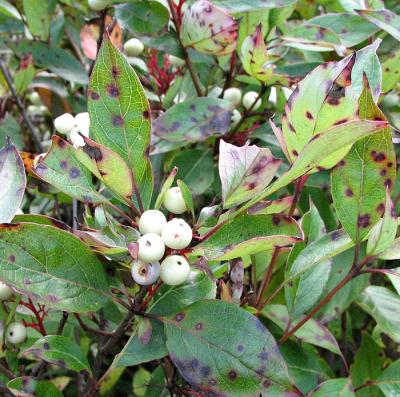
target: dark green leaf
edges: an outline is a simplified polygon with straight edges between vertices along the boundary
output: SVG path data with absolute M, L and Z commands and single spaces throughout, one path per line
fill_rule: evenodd
M 387 368 L 385 370 L 377 380 L 377 384 L 386 397 L 394 397 L 400 395 L 400 380 L 399 376 L 400 370 L 400 360 L 398 360 L 393 363 Z
M 16 397 L 62 397 L 63 395 L 54 384 L 49 381 L 37 380 L 32 377 L 25 376 L 23 377 L 19 377 L 12 380 L 7 383 L 7 387 L 13 392 Z
M 344 378 L 338 378 L 336 379 L 329 380 L 319 385 L 309 396 L 310 397 L 354 397 L 353 387 L 350 379 Z
M 50 27 L 49 3 L 47 0 L 23 0 L 24 11 L 27 21 L 28 27 L 33 36 L 38 36 L 41 40 L 45 41 L 48 39 Z

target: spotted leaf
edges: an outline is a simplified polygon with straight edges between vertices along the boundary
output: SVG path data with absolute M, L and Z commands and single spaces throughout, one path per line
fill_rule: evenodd
M 21 204 L 24 195 L 26 184 L 26 176 L 23 162 L 15 146 L 8 139 L 6 145 L 6 146 L 0 150 L 0 218 L 0 222 L 6 223 L 11 221 Z
M 311 397 L 327 397 L 325 396 L 334 397 L 355 397 L 352 384 L 350 379 L 346 378 L 337 378 L 335 379 L 329 380 L 321 384 L 314 390 L 308 395 Z
M 259 11 L 268 9 L 286 7 L 298 1 L 296 0 L 242 0 L 238 1 L 226 0 L 213 0 L 212 3 L 230 12 L 236 13 L 236 12 Z
M 390 128 L 386 128 L 379 133 L 363 139 L 356 143 L 344 159 L 332 172 L 332 197 L 337 214 L 343 226 L 353 240 L 358 241 L 366 236 L 373 226 L 378 221 L 385 211 L 386 189 L 390 190 L 394 182 L 396 173 L 395 168 L 396 161 L 394 149 L 392 143 Z M 368 90 L 364 90 L 360 103 L 360 117 L 367 119 L 385 120 L 385 116 L 376 106 Z
M 224 396 L 251 397 L 263 392 L 272 397 L 294 396 L 293 386 L 288 374 L 286 364 L 273 337 L 258 319 L 236 305 L 217 300 L 204 300 L 193 304 L 185 309 L 173 315 L 159 318 L 164 324 L 166 339 L 166 345 L 173 362 L 181 374 L 196 390 L 209 396 Z
M 100 180 L 114 193 L 123 201 L 128 203 L 131 201 L 133 190 L 133 185 L 130 171 L 127 165 L 120 155 L 106 147 L 95 142 L 89 138 L 83 137 L 85 142 L 85 146 L 78 148 L 75 153 L 78 160 L 83 164 Z
M 268 186 L 274 176 L 282 161 L 274 157 L 268 148 L 260 148 L 255 145 L 246 145 L 242 147 L 238 147 L 225 142 L 221 139 L 219 154 L 219 172 L 221 180 L 224 208 L 228 208 L 245 202 Z
M 39 339 L 31 346 L 22 353 L 26 357 L 33 359 L 42 360 L 60 367 L 69 369 L 82 374 L 87 374 L 91 373 L 89 362 L 86 357 L 82 352 L 80 347 L 67 337 L 55 335 L 50 335 Z
M 387 92 L 394 88 L 400 81 L 400 51 L 396 52 L 391 54 L 390 53 L 388 58 L 382 63 L 382 92 Z
M 297 331 L 295 332 L 294 336 L 307 343 L 329 350 L 336 354 L 340 355 L 342 354 L 335 338 L 327 328 L 314 319 L 310 319 L 306 324 Z M 289 314 L 287 309 L 284 305 L 276 304 L 268 305 L 262 309 L 261 314 L 271 320 L 283 330 L 285 330 L 289 321 Z M 292 327 L 296 325 L 296 324 L 292 322 Z
M 7 384 L 8 389 L 17 397 L 63 397 L 63 395 L 53 383 L 49 381 L 42 380 L 38 380 L 32 377 L 24 376 L 11 379 Z
M 103 265 L 96 255 L 90 250 L 76 237 L 70 233 L 55 227 L 30 223 L 20 223 L 18 224 L 1 224 L 0 229 L 0 279 L 34 300 L 56 309 L 77 312 L 95 311 L 102 307 L 111 297 Z
M 293 218 L 283 215 L 247 215 L 236 218 L 230 221 L 221 227 L 218 231 L 195 247 L 192 256 L 199 255 L 204 256 L 210 260 L 228 260 L 243 256 L 271 250 L 275 247 L 289 245 L 302 240 L 302 232 L 299 226 Z
M 192 47 L 198 51 L 208 54 L 219 55 L 219 56 L 229 54 L 235 50 L 237 44 L 238 24 L 234 19 L 224 11 L 207 0 L 198 0 L 191 6 L 186 9 L 183 15 L 181 33 L 182 44 L 186 47 Z
M 138 183 L 145 206 L 148 206 L 151 197 L 153 186 L 153 179 L 150 165 L 147 155 L 150 139 L 150 132 L 151 128 L 149 104 L 137 75 L 125 58 L 112 43 L 110 39 L 106 34 L 91 76 L 88 92 L 88 109 L 90 117 L 91 136 L 93 136 L 95 141 L 113 151 L 123 158 L 128 166 L 131 174 L 131 181 L 135 177 Z
M 253 35 L 251 35 L 245 38 L 241 47 L 241 58 L 243 67 L 247 73 L 261 81 L 268 82 L 274 73 L 275 66 L 273 63 L 276 61 L 277 57 L 268 51 L 266 43 L 264 41 L 264 36 L 262 30 L 262 26 L 258 25 Z
M 96 191 L 92 179 L 92 175 L 88 168 L 81 164 L 77 157 L 75 149 L 68 142 L 57 136 L 52 136 L 52 145 L 49 151 L 39 162 L 36 167 L 32 167 L 32 171 L 36 176 L 55 187 L 61 191 L 72 197 L 87 203 L 96 203 L 105 202 L 106 200 L 101 194 Z
M 375 10 L 369 9 L 362 10 L 354 10 L 369 21 L 388 33 L 395 38 L 400 41 L 400 16 L 399 16 L 391 11 L 386 9 Z
M 172 107 L 162 115 L 156 119 L 153 125 L 153 133 L 156 137 L 155 144 L 159 141 L 166 141 L 179 144 L 179 146 L 186 144 L 203 141 L 213 136 L 217 136 L 222 135 L 229 130 L 231 121 L 231 112 L 234 106 L 229 102 L 220 99 L 212 98 L 193 98 Z

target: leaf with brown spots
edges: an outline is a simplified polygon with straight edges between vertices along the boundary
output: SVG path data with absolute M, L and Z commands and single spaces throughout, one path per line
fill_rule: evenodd
M 210 237 L 194 247 L 193 256 L 203 256 L 210 260 L 228 260 L 265 251 L 273 250 L 276 246 L 283 246 L 290 245 L 303 239 L 302 230 L 293 218 L 283 215 L 249 215 L 241 216 L 228 222 Z
M 0 223 L 7 223 L 11 221 L 20 206 L 25 193 L 26 181 L 26 176 L 23 162 L 17 150 L 8 138 L 7 141 L 6 146 L 0 150 Z
M 132 198 L 133 190 L 133 186 L 130 171 L 127 165 L 120 155 L 108 148 L 84 136 L 83 138 L 86 144 L 82 147 L 78 148 L 75 153 L 78 160 L 85 166 L 114 193 L 125 203 L 130 203 Z
M 274 157 L 268 148 L 260 148 L 255 145 L 246 145 L 239 147 L 232 145 L 221 140 L 219 152 L 219 174 L 221 179 L 222 191 L 222 196 L 224 208 L 230 208 L 249 200 L 255 195 L 267 187 L 275 175 L 282 161 Z
M 388 55 L 390 56 L 382 63 L 382 92 L 386 93 L 395 87 L 400 81 L 400 50 L 395 52 Z
M 44 380 L 38 380 L 35 378 L 26 376 L 22 376 L 10 380 L 7 384 L 8 389 L 12 392 L 14 396 L 19 397 L 63 397 L 62 393 L 55 384 L 50 381 Z
M 356 12 L 380 28 L 388 33 L 395 38 L 400 41 L 400 16 L 399 16 L 391 11 L 386 9 L 375 10 L 369 9 L 361 9 L 359 10 L 355 10 Z
M 335 208 L 340 221 L 347 232 L 354 241 L 361 241 L 381 217 L 383 211 L 379 210 L 381 204 L 385 203 L 387 186 L 390 190 L 395 180 L 396 172 L 395 168 L 396 160 L 392 140 L 390 128 L 386 128 L 376 134 L 365 138 L 355 144 L 344 159 L 344 166 L 335 168 L 332 172 L 332 195 Z M 375 104 L 369 90 L 365 89 L 360 99 L 360 117 L 367 119 L 386 120 L 384 115 Z
M 177 314 L 158 318 L 164 323 L 166 338 L 166 344 L 170 357 L 182 376 L 192 387 L 203 395 L 226 397 L 230 396 L 241 397 L 251 397 L 264 393 L 269 396 L 275 397 L 294 394 L 293 384 L 289 376 L 286 364 L 272 335 L 258 319 L 237 305 L 217 300 L 204 300 L 194 303 Z
M 136 178 L 144 205 L 147 209 L 149 204 L 153 188 L 153 180 L 150 163 L 147 155 L 150 139 L 151 122 L 150 117 L 150 107 L 142 86 L 135 72 L 121 53 L 112 43 L 110 39 L 106 34 L 91 76 L 88 92 L 88 110 L 90 117 L 90 123 L 91 134 L 95 141 L 113 151 L 123 158 L 132 174 L 129 180 Z
M 97 311 L 112 298 L 103 264 L 94 253 L 90 250 L 75 236 L 68 232 L 52 226 L 29 223 L 20 223 L 15 225 L 1 224 L 0 229 L 0 279 L 33 300 L 55 309 L 73 312 L 80 312 Z
M 41 159 L 35 168 L 32 168 L 32 172 L 38 177 L 63 192 L 72 197 L 87 203 L 99 203 L 108 201 L 101 194 L 97 192 L 92 181 L 92 174 L 77 158 L 76 150 L 66 141 L 57 136 L 52 136 L 52 145 L 45 157 Z
M 186 8 L 183 14 L 181 32 L 181 38 L 182 44 L 186 47 L 192 47 L 198 51 L 203 53 L 217 55 L 226 55 L 231 53 L 236 49 L 239 23 L 236 20 L 224 11 L 207 0 L 198 0 L 193 5 Z
M 90 366 L 86 356 L 82 353 L 80 346 L 74 343 L 71 339 L 64 336 L 50 335 L 39 339 L 32 345 L 22 353 L 25 357 L 39 361 L 43 360 L 54 365 L 64 368 L 83 374 L 83 373 L 90 374 L 91 372 Z

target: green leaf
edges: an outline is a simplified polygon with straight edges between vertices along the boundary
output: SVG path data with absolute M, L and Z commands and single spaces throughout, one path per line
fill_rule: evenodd
M 193 5 L 186 8 L 183 14 L 181 32 L 181 40 L 184 47 L 192 47 L 198 51 L 203 53 L 216 55 L 220 56 L 229 54 L 235 50 L 237 42 L 238 23 L 230 15 L 207 0 L 198 0 Z
M 396 176 L 395 166 L 396 162 L 390 128 L 386 128 L 382 131 L 372 136 L 366 137 L 355 144 L 340 164 L 332 171 L 332 197 L 337 214 L 344 228 L 354 241 L 361 241 L 379 220 L 385 211 L 386 193 L 387 188 L 391 188 Z M 360 100 L 360 117 L 366 119 L 385 120 L 385 116 L 377 107 L 368 91 L 364 90 Z
M 382 63 L 382 70 L 383 74 L 382 79 L 382 92 L 386 93 L 395 87 L 400 80 L 400 50 L 394 53 L 388 55 L 390 56 Z
M 384 393 L 385 397 L 392 397 L 396 396 L 400 394 L 400 380 L 399 376 L 400 370 L 400 360 L 397 360 L 384 370 L 377 380 L 377 385 L 383 393 Z
M 45 41 L 49 38 L 50 24 L 49 5 L 48 1 L 44 0 L 23 0 L 24 13 L 27 20 L 28 27 L 33 36 L 38 36 L 41 40 Z
M 5 16 L 14 18 L 18 20 L 21 20 L 21 16 L 17 9 L 11 4 L 8 1 L 4 0 L 0 0 L 0 13 L 5 15 Z
M 381 373 L 385 360 L 384 352 L 382 350 L 368 333 L 364 332 L 362 335 L 362 339 L 361 344 L 355 356 L 354 363 L 351 367 L 351 376 L 354 387 L 356 388 L 370 381 L 375 381 Z M 376 396 L 370 392 L 372 392 L 371 388 L 365 388 L 358 390 L 357 396 L 363 397 Z
M 33 377 L 24 376 L 13 379 L 7 383 L 7 387 L 13 392 L 16 397 L 62 397 L 63 395 L 53 383 L 49 381 L 39 380 L 34 379 Z
M 201 97 L 202 98 L 192 98 L 187 100 L 172 107 L 154 121 L 152 133 L 161 140 L 169 142 L 178 143 L 182 146 L 186 144 L 203 141 L 213 136 L 217 136 L 225 134 L 229 130 L 231 123 L 231 112 L 234 106 L 229 102 L 221 99 Z
M 62 78 L 68 81 L 80 84 L 87 84 L 88 80 L 87 73 L 79 61 L 67 51 L 54 45 L 49 45 L 42 42 L 24 40 L 12 47 L 18 56 L 22 57 L 27 54 L 31 53 L 33 57 L 35 64 L 48 69 Z
M 163 202 L 165 194 L 172 185 L 176 176 L 178 170 L 175 166 L 171 171 L 169 175 L 163 184 L 157 197 L 154 207 L 154 209 L 159 209 L 161 206 Z
M 281 396 L 292 389 L 286 366 L 273 337 L 258 319 L 236 305 L 221 301 L 213 300 L 208 300 L 195 303 L 176 314 L 159 318 L 164 324 L 167 341 L 166 345 L 172 361 L 186 381 L 199 391 L 204 393 L 225 396 L 249 397 L 265 391 L 271 397 Z
M 375 10 L 367 9 L 362 9 L 364 10 L 359 9 L 354 11 L 358 13 L 369 21 L 388 33 L 395 38 L 400 41 L 400 16 L 399 16 L 391 11 L 386 9 Z
M 88 109 L 90 117 L 90 128 L 94 140 L 120 155 L 124 159 L 139 185 L 142 198 L 146 208 L 149 204 L 153 187 L 153 179 L 150 162 L 146 154 L 149 146 L 150 138 L 150 107 L 138 77 L 123 55 L 115 48 L 109 37 L 105 36 L 96 61 L 91 77 L 88 92 Z
M 16 90 L 19 95 L 24 94 L 27 89 L 32 82 L 35 74 L 35 70 L 33 64 L 32 56 L 30 55 L 21 60 L 19 70 L 15 73 L 14 78 L 14 82 Z
M 39 339 L 29 348 L 22 353 L 26 357 L 31 359 L 42 360 L 60 367 L 69 369 L 76 372 L 82 373 L 84 372 L 91 373 L 90 365 L 86 357 L 82 352 L 80 347 L 67 337 L 55 335 L 50 335 Z
M 204 193 L 214 183 L 214 162 L 212 152 L 210 149 L 205 150 L 199 149 L 188 149 L 179 152 L 169 161 L 170 165 L 178 168 L 178 178 L 182 180 L 190 189 L 194 196 Z
M 213 4 L 234 13 L 239 12 L 244 12 L 249 11 L 273 9 L 278 8 L 285 7 L 292 4 L 297 2 L 297 0 L 271 0 L 267 1 L 261 0 L 213 0 Z
M 129 168 L 123 159 L 118 154 L 106 147 L 97 143 L 89 138 L 83 137 L 86 145 L 78 148 L 75 153 L 78 160 L 83 164 L 100 180 L 125 203 L 129 203 L 131 201 L 133 192 L 133 185 Z
M 10 137 L 12 142 L 18 150 L 22 150 L 24 146 L 23 136 L 20 125 L 14 117 L 10 115 L 6 115 L 4 118 L 0 119 L 0 141 L 1 143 L 5 142 L 7 137 Z
M 316 346 L 321 347 L 341 356 L 342 354 L 335 338 L 327 328 L 314 319 L 311 319 L 303 325 L 299 330 L 294 333 L 294 335 L 305 343 L 309 343 Z M 284 331 L 287 328 L 289 320 L 289 314 L 286 306 L 275 304 L 273 305 L 268 305 L 262 309 L 261 314 L 268 318 Z M 291 327 L 295 326 L 298 321 L 296 321 L 291 323 Z
M 386 203 L 384 215 L 372 229 L 368 237 L 367 250 L 367 255 L 377 255 L 382 253 L 389 249 L 395 239 L 398 223 L 397 218 L 392 200 L 388 191 L 386 193 Z
M 265 251 L 273 250 L 277 246 L 283 246 L 292 244 L 303 239 L 302 232 L 299 226 L 293 218 L 282 215 L 246 215 L 235 218 L 224 225 L 213 235 L 194 247 L 194 251 L 191 255 L 205 256 L 209 260 L 228 260 Z
M 346 47 L 352 47 L 362 42 L 377 32 L 378 28 L 363 18 L 356 14 L 344 13 L 331 13 L 329 14 L 319 15 L 307 21 L 307 23 L 320 26 L 324 28 L 329 29 L 335 33 Z
M 92 174 L 77 158 L 76 150 L 66 141 L 55 135 L 52 138 L 52 145 L 46 156 L 39 161 L 36 167 L 32 167 L 32 172 L 41 179 L 52 185 L 61 191 L 72 197 L 87 203 L 99 203 L 107 201 L 101 194 L 96 191 L 92 179 Z
M 255 145 L 246 145 L 239 147 L 232 145 L 221 140 L 219 152 L 219 172 L 222 188 L 222 196 L 224 208 L 229 208 L 247 201 L 260 192 L 271 182 L 282 162 L 282 161 L 274 157 L 269 148 L 260 148 Z
M 235 17 L 240 18 L 240 22 L 238 36 L 238 41 L 237 50 L 239 53 L 242 48 L 242 45 L 246 37 L 251 36 L 256 30 L 260 24 L 262 35 L 264 38 L 268 33 L 270 29 L 269 22 L 270 13 L 269 10 L 265 10 L 261 13 L 257 11 L 248 11 L 236 14 L 235 13 Z
M 381 330 L 397 343 L 400 343 L 400 299 L 399 295 L 384 287 L 378 286 L 370 286 L 364 290 L 364 291 L 357 300 L 357 302 L 361 307 L 363 309 L 373 317 L 379 326 Z
M 150 33 L 157 32 L 163 29 L 169 20 L 169 11 L 162 4 L 157 1 L 152 1 L 144 0 L 144 1 L 132 3 L 122 4 L 115 7 L 115 15 L 122 27 L 134 33 Z
M 344 378 L 339 378 L 335 379 L 329 380 L 319 385 L 314 391 L 309 394 L 309 397 L 354 397 L 355 395 L 353 391 L 353 387 L 350 379 Z
M 21 224 L 3 225 L 0 229 L 0 279 L 11 285 L 22 293 L 31 296 L 33 300 L 40 302 L 56 309 L 77 312 L 95 311 L 102 307 L 111 297 L 103 265 L 94 253 L 85 246 L 78 238 L 67 232 L 51 226 L 41 225 L 30 223 L 19 223 Z
M 23 162 L 17 150 L 10 140 L 7 139 L 5 148 L 0 149 L 0 184 L 1 188 L 0 195 L 0 223 L 7 223 L 11 221 L 21 204 L 24 195 L 26 184 L 26 176 Z
M 187 208 L 191 214 L 194 220 L 195 216 L 194 206 L 192 194 L 189 188 L 183 181 L 178 179 L 177 184 L 180 189 L 182 196 Z

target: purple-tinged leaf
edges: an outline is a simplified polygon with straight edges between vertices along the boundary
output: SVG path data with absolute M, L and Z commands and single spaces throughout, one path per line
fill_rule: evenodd
M 180 373 L 191 386 L 202 394 L 226 397 L 230 396 L 245 397 L 251 397 L 263 393 L 272 397 L 295 396 L 294 388 L 284 360 L 281 355 L 277 344 L 273 337 L 258 319 L 237 305 L 217 300 L 205 300 L 196 303 L 168 317 L 159 317 L 164 324 L 166 337 L 166 344 L 170 357 Z
M 232 145 L 221 140 L 219 152 L 219 171 L 222 187 L 222 196 L 224 208 L 229 208 L 240 204 L 250 199 L 267 187 L 275 175 L 282 161 L 274 157 L 268 148 L 260 148 L 255 145 L 247 145 L 240 147 Z
M 137 334 L 140 341 L 143 345 L 147 345 L 150 341 L 152 335 L 153 327 L 151 321 L 147 318 L 143 318 L 140 322 L 138 326 L 138 329 Z
M 261 201 L 256 204 L 252 207 L 247 210 L 250 215 L 257 214 L 272 214 L 285 213 L 289 210 L 293 203 L 293 196 L 286 196 L 281 198 L 269 201 Z
M 388 33 L 395 38 L 400 41 L 400 16 L 399 16 L 391 11 L 386 9 L 377 10 L 367 9 L 362 10 L 354 10 L 359 14 L 380 28 Z
M 192 47 L 198 51 L 208 54 L 219 55 L 219 56 L 232 53 L 235 49 L 237 44 L 238 26 L 238 22 L 224 11 L 217 7 L 207 0 L 198 0 L 193 5 L 188 7 L 184 12 L 182 20 L 181 36 L 182 44 L 186 47 Z
M 294 336 L 305 342 L 328 350 L 340 356 L 342 356 L 339 346 L 335 338 L 327 328 L 314 319 L 310 319 L 306 324 L 297 331 L 295 332 Z M 268 318 L 284 331 L 289 323 L 289 314 L 286 306 L 278 304 L 272 304 L 263 308 L 260 314 Z M 296 322 L 292 322 L 291 327 L 295 326 Z M 301 321 L 301 318 L 296 321 Z
M 38 380 L 32 377 L 22 376 L 10 380 L 7 384 L 8 389 L 12 392 L 14 396 L 19 397 L 49 397 L 47 396 L 56 397 L 63 397 L 63 395 L 53 383 L 49 381 L 43 380 Z
M 298 1 L 296 0 L 267 0 L 269 1 L 261 0 L 212 0 L 213 4 L 233 13 L 242 12 L 255 11 L 262 12 L 269 9 L 275 8 L 279 8 L 286 7 Z
M 8 140 L 5 147 L 0 150 L 0 223 L 7 223 L 11 221 L 20 206 L 25 192 L 26 182 L 26 176 L 23 162 L 15 146 Z

